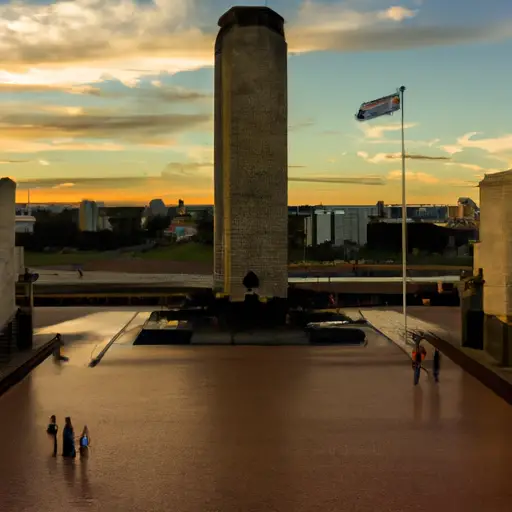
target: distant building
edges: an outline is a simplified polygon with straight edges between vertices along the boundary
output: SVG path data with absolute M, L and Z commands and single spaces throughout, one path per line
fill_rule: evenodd
M 82 231 L 98 231 L 98 227 L 99 211 L 96 202 L 87 200 L 83 200 L 80 204 L 79 211 L 79 229 Z
M 446 205 L 418 204 L 420 205 L 407 205 L 407 218 L 413 221 L 432 222 L 446 222 L 449 216 L 450 211 L 450 207 Z M 379 207 L 381 212 L 383 211 L 385 219 L 392 222 L 395 221 L 401 221 L 402 217 L 402 205 L 396 205 L 392 204 Z
M 144 207 L 130 206 L 117 206 L 115 207 L 105 207 L 101 209 L 101 213 L 107 218 L 112 230 L 130 236 L 140 231 L 143 224 L 143 214 L 145 209 Z
M 36 222 L 36 218 L 34 216 L 26 215 L 16 215 L 15 220 L 15 233 L 34 233 L 34 226 Z
M 110 222 L 108 217 L 103 210 L 102 208 L 99 213 L 97 230 L 100 231 L 112 230 L 112 226 Z
M 308 246 L 319 245 L 325 243 L 330 243 L 334 246 L 343 246 L 347 242 L 361 246 L 365 246 L 367 239 L 367 226 L 372 216 L 377 216 L 378 212 L 378 206 L 366 205 L 359 206 L 307 206 L 289 207 L 288 212 L 289 216 L 300 216 L 305 218 L 305 225 L 306 243 Z
M 371 217 L 379 214 L 379 206 L 349 206 L 334 210 L 333 223 L 334 232 L 333 241 L 333 246 L 343 246 L 348 242 L 353 243 L 361 247 L 367 243 L 367 227 Z

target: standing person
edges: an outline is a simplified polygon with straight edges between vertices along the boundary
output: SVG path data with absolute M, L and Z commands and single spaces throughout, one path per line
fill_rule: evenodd
M 53 456 L 55 457 L 57 454 L 57 444 L 58 426 L 56 422 L 56 417 L 57 416 L 53 415 L 50 418 L 50 422 L 47 428 L 47 434 L 52 438 L 53 442 Z
M 77 264 L 74 267 L 77 272 L 80 279 L 83 278 L 83 269 L 82 271 L 81 265 Z
M 85 458 L 88 457 L 88 452 L 90 444 L 90 440 L 89 433 L 87 425 L 85 425 L 82 433 L 79 440 L 79 449 L 81 458 Z
M 62 339 L 61 334 L 57 333 L 55 337 L 56 342 L 55 347 L 53 353 L 54 359 L 56 362 L 67 361 L 70 359 L 62 354 L 62 348 L 64 345 L 64 343 Z
M 413 364 L 414 378 L 414 385 L 417 385 L 419 383 L 420 375 L 422 364 L 424 357 L 425 350 L 421 345 L 418 350 L 414 350 L 412 353 Z
M 440 361 L 441 357 L 440 352 L 436 347 L 434 351 L 433 362 L 433 375 L 436 383 L 439 382 Z
M 65 417 L 65 426 L 63 430 L 63 450 L 62 455 L 65 457 L 76 458 L 76 453 L 74 431 L 70 417 Z

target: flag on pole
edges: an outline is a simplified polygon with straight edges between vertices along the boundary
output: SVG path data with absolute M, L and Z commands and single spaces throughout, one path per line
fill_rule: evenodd
M 361 104 L 358 112 L 355 117 L 359 121 L 366 121 L 385 115 L 390 115 L 400 109 L 400 95 L 397 91 L 397 93 L 390 95 L 368 102 Z

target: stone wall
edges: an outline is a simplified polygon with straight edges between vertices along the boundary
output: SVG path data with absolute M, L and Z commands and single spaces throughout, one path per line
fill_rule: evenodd
M 246 291 L 241 282 L 250 270 L 260 278 L 259 294 L 264 296 L 286 298 L 288 289 L 287 252 L 288 224 L 287 169 L 288 165 L 287 152 L 287 45 L 283 36 L 272 27 L 259 23 L 252 25 L 245 19 L 243 27 L 232 21 L 228 29 L 222 27 L 216 43 L 215 99 L 215 284 L 217 289 L 231 296 L 234 301 L 242 299 Z M 269 9 L 264 11 L 274 24 L 282 18 Z M 262 12 L 262 8 L 237 8 L 230 10 L 239 11 Z
M 485 317 L 484 326 L 484 349 L 503 365 L 512 365 L 512 348 L 509 340 L 512 340 L 512 183 L 512 170 L 485 176 L 480 185 L 480 240 L 476 264 L 483 269 L 484 286 L 483 299 L 483 308 Z
M 491 315 L 500 316 L 512 315 L 512 171 L 507 171 L 486 176 L 480 184 L 480 201 L 481 205 L 480 228 L 480 246 L 478 250 L 478 265 L 484 269 L 485 288 L 484 293 L 484 312 Z
M 15 246 L 15 196 L 16 184 L 11 180 L 3 177 L 0 181 L 0 352 L 9 352 L 12 347 L 6 345 L 14 345 L 14 340 L 9 328 L 8 324 L 12 319 L 16 310 L 15 297 L 15 285 L 17 277 L 16 269 Z

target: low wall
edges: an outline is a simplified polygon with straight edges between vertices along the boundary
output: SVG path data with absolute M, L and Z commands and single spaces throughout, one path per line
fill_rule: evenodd
M 32 351 L 30 356 L 26 360 L 9 372 L 5 372 L 5 375 L 0 378 L 0 396 L 2 395 L 28 375 L 29 373 L 51 355 L 59 342 L 54 338 L 37 349 Z

